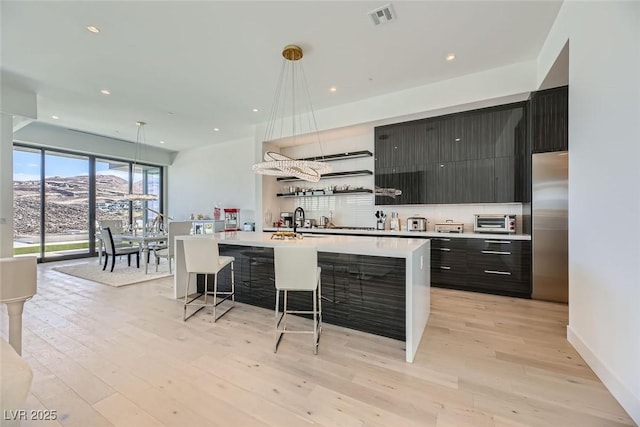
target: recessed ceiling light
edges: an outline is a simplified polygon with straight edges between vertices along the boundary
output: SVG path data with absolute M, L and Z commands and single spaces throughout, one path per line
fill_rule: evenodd
M 257 112 L 260 111 L 256 108 L 253 108 L 252 110 L 253 112 Z
M 52 115 L 51 117 L 56 120 L 59 119 L 59 116 L 55 115 Z
M 451 61 L 455 60 L 456 57 L 455 54 L 449 54 L 445 57 L 446 61 Z
M 111 93 L 110 91 L 106 89 L 103 89 L 99 91 L 104 95 L 110 95 Z
M 217 132 L 221 129 L 218 128 L 214 128 L 212 129 Z
M 90 25 L 86 27 L 87 30 L 92 33 L 98 33 L 101 31 L 96 26 Z
M 165 142 L 166 141 L 161 141 L 163 140 L 159 141 L 160 144 L 164 144 Z
M 330 90 L 330 92 L 336 92 L 337 90 L 337 88 L 336 87 L 332 87 L 328 90 Z

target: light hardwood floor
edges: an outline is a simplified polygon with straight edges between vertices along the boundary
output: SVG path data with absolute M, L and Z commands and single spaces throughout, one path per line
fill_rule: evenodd
M 273 354 L 273 311 L 240 304 L 215 325 L 209 312 L 201 312 L 185 323 L 182 319 L 182 304 L 172 299 L 172 277 L 116 288 L 72 277 L 52 270 L 55 264 L 39 265 L 38 295 L 24 306 L 23 355 L 32 367 L 34 378 L 26 409 L 56 409 L 57 422 L 25 422 L 21 425 L 110 426 L 437 426 L 508 427 L 523 426 L 630 426 L 634 423 L 566 340 L 567 306 L 557 304 L 432 288 L 432 314 L 414 364 L 404 363 L 404 343 L 329 325 L 324 327 L 318 356 L 313 355 L 310 335 L 285 335 L 277 354 Z M 6 309 L 2 307 L 2 333 L 6 340 Z

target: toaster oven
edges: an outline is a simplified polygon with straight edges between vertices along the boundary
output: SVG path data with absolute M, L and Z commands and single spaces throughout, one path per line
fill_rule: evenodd
M 498 233 L 511 234 L 516 232 L 516 219 L 515 215 L 507 215 L 485 214 L 480 215 L 476 213 L 474 224 L 474 232 L 481 233 Z

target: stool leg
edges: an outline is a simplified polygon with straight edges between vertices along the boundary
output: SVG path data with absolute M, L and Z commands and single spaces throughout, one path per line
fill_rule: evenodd
M 276 354 L 279 340 L 278 322 L 279 318 L 279 300 L 280 292 L 277 288 L 276 291 L 275 313 L 274 330 L 275 335 L 274 348 L 274 354 L 275 352 Z
M 213 309 L 214 323 L 215 323 L 217 319 L 216 316 L 217 296 L 217 286 L 218 280 L 218 276 L 217 272 L 214 276 L 214 286 L 213 299 L 214 297 Z
M 317 325 L 318 327 L 317 320 L 317 303 L 318 305 L 317 296 L 317 290 L 313 290 L 313 335 L 314 343 L 313 341 L 314 354 L 317 354 L 318 350 L 318 336 Z
M 186 321 L 187 301 L 188 301 L 188 292 L 190 283 L 191 273 L 186 273 L 188 274 L 188 278 L 185 290 L 184 309 L 183 321 Z
M 232 301 L 232 306 L 235 307 L 235 278 L 234 263 L 232 260 L 231 265 L 231 281 Z

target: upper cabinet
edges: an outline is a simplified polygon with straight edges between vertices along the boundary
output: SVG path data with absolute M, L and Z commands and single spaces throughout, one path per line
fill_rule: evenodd
M 530 101 L 531 105 L 530 111 L 531 115 L 531 136 L 533 153 L 537 153 L 557 151 L 566 151 L 568 148 L 568 86 L 561 87 L 540 91 L 532 93 Z
M 377 187 L 399 189 L 403 194 L 394 198 L 376 196 L 376 205 L 479 203 L 506 202 L 522 201 L 523 159 L 527 152 L 526 103 L 512 104 L 379 127 L 375 128 L 375 182 Z

